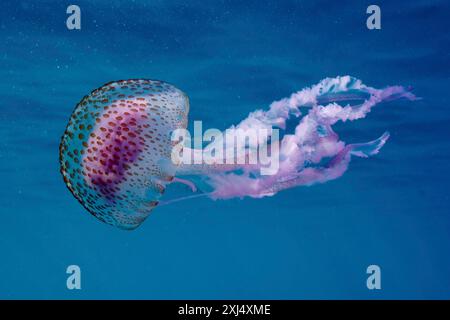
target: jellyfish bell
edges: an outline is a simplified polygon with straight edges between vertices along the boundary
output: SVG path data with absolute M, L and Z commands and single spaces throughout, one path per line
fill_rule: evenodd
M 139 79 L 111 82 L 93 91 L 79 102 L 73 112 L 60 143 L 60 170 L 67 186 L 74 196 L 90 213 L 103 222 L 125 229 L 133 229 L 141 224 L 157 204 L 167 185 L 175 177 L 176 165 L 171 160 L 172 145 L 170 139 L 170 132 L 177 129 L 186 128 L 189 109 L 188 97 L 181 91 L 170 84 L 160 81 Z

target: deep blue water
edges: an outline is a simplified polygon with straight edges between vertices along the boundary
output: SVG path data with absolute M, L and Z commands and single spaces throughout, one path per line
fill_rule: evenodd
M 82 29 L 70 32 L 65 26 L 67 1 L 7 1 L 2 1 L 0 13 L 0 172 L 0 298 L 299 298 L 450 298 L 450 199 L 449 194 L 450 144 L 449 35 L 450 7 L 448 1 L 376 1 L 382 12 L 382 29 L 370 31 L 366 27 L 368 1 L 74 1 L 82 10 Z M 132 78 L 161 79 L 176 85 L 190 96 L 191 107 L 190 120 L 203 120 L 205 126 L 224 129 L 244 118 L 250 112 L 327 77 L 348 74 L 354 76 L 375 87 L 398 84 L 412 87 L 421 100 L 414 102 L 391 102 L 378 107 L 363 120 L 338 125 L 336 130 L 346 142 L 369 141 L 389 129 L 391 138 L 378 155 L 370 159 L 354 159 L 344 177 L 324 184 L 291 189 L 269 198 L 217 201 L 199 198 L 156 209 L 139 229 L 131 232 L 122 231 L 99 222 L 85 211 L 66 188 L 59 172 L 58 155 L 59 141 L 74 106 L 85 94 L 109 81 Z M 378 264 L 382 271 L 382 290 L 369 291 L 366 287 L 366 266 Z M 82 271 L 82 291 L 66 289 L 66 266 L 78 264 Z

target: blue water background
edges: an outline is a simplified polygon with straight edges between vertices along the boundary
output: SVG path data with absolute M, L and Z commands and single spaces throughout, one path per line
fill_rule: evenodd
M 382 29 L 371 31 L 366 28 L 366 8 L 372 1 L 110 1 L 73 1 L 82 8 L 82 27 L 81 31 L 68 31 L 65 24 L 68 1 L 6 1 L 1 2 L 0 19 L 0 275 L 0 298 L 109 298 L 142 299 L 233 298 L 318 299 L 450 298 L 450 227 L 449 196 L 450 144 L 449 35 L 450 7 L 448 1 L 376 1 L 382 11 Z M 189 95 L 191 103 L 190 121 L 202 119 L 205 127 L 224 129 L 246 117 L 248 113 L 327 77 L 350 74 L 375 87 L 399 84 L 412 87 L 421 100 L 414 102 L 391 102 L 378 107 L 364 120 L 337 125 L 336 130 L 347 143 L 371 140 L 388 130 L 392 136 L 379 155 L 370 159 L 354 159 L 343 178 L 320 185 L 290 189 L 268 198 L 218 201 L 199 198 L 156 209 L 139 229 L 132 232 L 122 231 L 101 223 L 87 213 L 67 190 L 59 173 L 58 156 L 59 141 L 74 106 L 85 94 L 109 81 L 132 78 L 160 79 L 174 84 Z M 372 264 L 380 265 L 382 272 L 382 290 L 372 292 L 366 288 L 366 267 Z M 66 287 L 66 266 L 78 264 L 82 271 L 82 291 L 69 291 Z

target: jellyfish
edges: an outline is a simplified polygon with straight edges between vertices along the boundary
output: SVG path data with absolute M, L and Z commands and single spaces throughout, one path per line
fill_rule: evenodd
M 210 142 L 203 148 L 195 149 L 180 139 L 174 139 L 174 132 L 188 129 L 189 97 L 174 86 L 163 81 L 142 79 L 123 80 L 108 83 L 85 96 L 75 107 L 60 143 L 60 170 L 66 185 L 77 200 L 94 216 L 105 223 L 127 230 L 135 229 L 145 220 L 155 207 L 190 198 L 205 196 L 215 200 L 248 197 L 257 198 L 272 196 L 285 189 L 322 183 L 338 178 L 347 170 L 352 156 L 365 158 L 376 155 L 389 138 L 389 133 L 385 132 L 377 139 L 363 143 L 345 144 L 333 130 L 332 126 L 339 121 L 352 121 L 364 118 L 373 107 L 383 102 L 399 99 L 413 100 L 417 99 L 408 87 L 394 86 L 378 89 L 364 85 L 360 80 L 346 75 L 324 79 L 317 84 L 294 93 L 289 97 L 272 102 L 267 110 L 257 110 L 250 113 L 247 118 L 226 130 L 222 137 Z M 264 130 L 269 133 L 253 141 L 246 141 L 241 153 L 228 150 L 225 142 L 231 133 L 245 133 L 250 130 Z M 245 161 L 263 146 L 269 149 L 271 157 L 277 160 L 277 169 L 270 174 L 262 174 L 261 170 L 266 164 Z M 226 156 L 223 162 L 183 162 L 183 155 L 204 155 L 222 147 Z M 161 199 L 167 187 L 174 183 L 183 183 L 194 194 L 165 201 Z M 227 157 L 236 158 L 243 154 L 244 161 L 228 161 Z M 273 129 L 281 130 L 282 137 L 272 135 Z M 177 147 L 179 156 L 174 158 L 174 151 Z

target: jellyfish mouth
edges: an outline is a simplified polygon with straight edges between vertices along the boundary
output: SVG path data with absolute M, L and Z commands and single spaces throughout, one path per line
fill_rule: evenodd
M 316 85 L 293 94 L 289 97 L 273 102 L 268 111 L 258 110 L 254 111 L 233 129 L 267 129 L 280 128 L 283 132 L 279 141 L 280 148 L 274 152 L 277 163 L 276 169 L 265 175 L 261 174 L 262 164 L 250 166 L 243 165 L 195 164 L 182 165 L 177 172 L 178 177 L 202 176 L 202 182 L 208 186 L 206 193 L 213 199 L 225 199 L 246 196 L 256 198 L 274 195 L 280 191 L 297 186 L 307 186 L 332 180 L 342 176 L 347 169 L 352 156 L 366 158 L 377 154 L 389 138 L 389 133 L 385 133 L 375 140 L 363 143 L 346 144 L 331 127 L 338 122 L 352 121 L 365 118 L 372 108 L 381 103 L 398 99 L 417 100 L 410 90 L 400 86 L 388 87 L 384 89 L 377 89 L 366 86 L 359 80 L 348 76 L 325 79 Z M 302 115 L 303 110 L 306 106 L 306 114 Z M 273 134 L 270 144 L 274 145 Z M 199 151 L 193 150 L 194 155 Z

